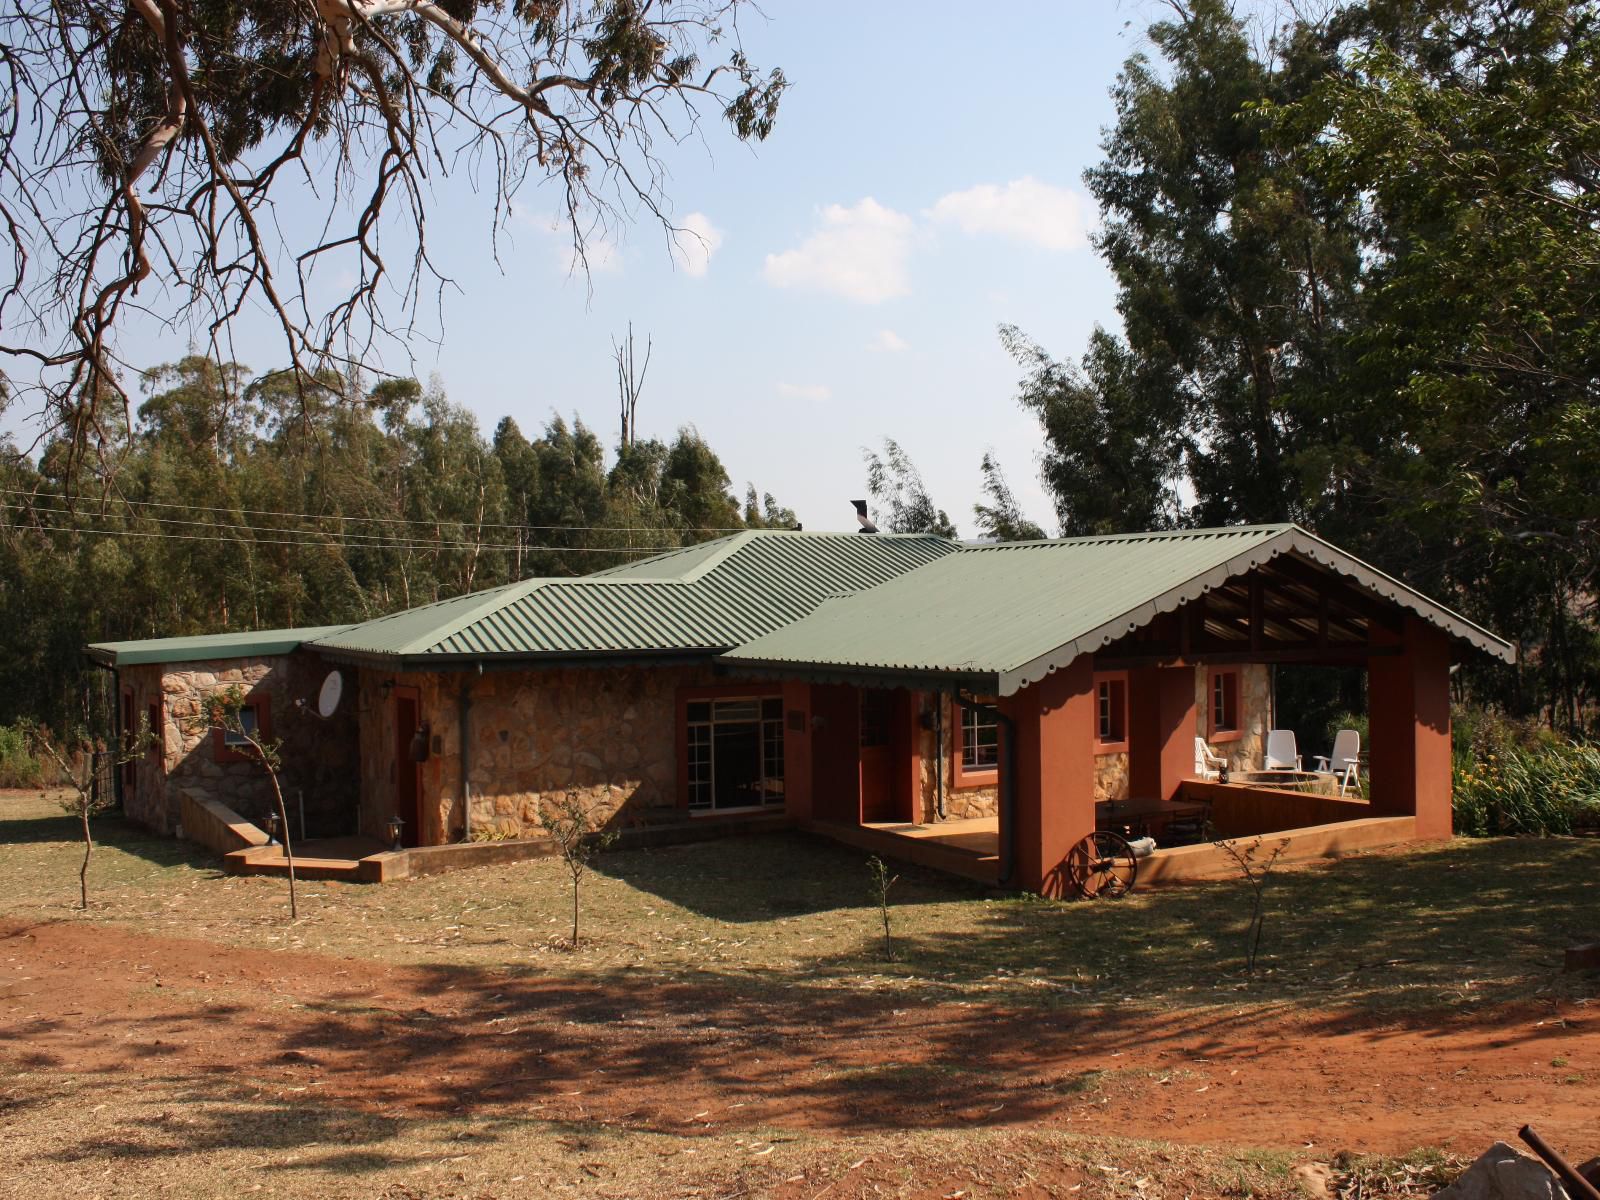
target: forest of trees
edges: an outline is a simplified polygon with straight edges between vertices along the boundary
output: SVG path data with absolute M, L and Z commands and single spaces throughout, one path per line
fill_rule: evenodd
M 252 377 L 241 368 L 192 357 L 150 371 L 131 426 L 114 429 L 105 456 L 73 454 L 70 435 L 53 440 L 35 460 L 9 447 L 0 469 L 0 724 L 29 717 L 67 728 L 81 722 L 82 689 L 93 681 L 81 648 L 89 641 L 349 622 L 530 576 L 582 574 L 656 551 L 750 527 L 793 527 L 794 515 L 751 486 L 738 501 L 716 452 L 689 426 L 669 442 L 632 438 L 608 459 L 602 439 L 580 421 L 555 416 L 531 439 L 507 416 L 486 440 L 470 412 L 414 380 L 389 380 L 309 407 L 286 374 Z
M 1095 246 L 1115 277 L 1121 330 L 1098 329 L 1078 357 L 1060 356 L 1017 327 L 1000 331 L 1022 371 L 1019 400 L 1040 422 L 1039 468 L 1056 521 L 1044 531 L 1021 511 L 995 458 L 982 457 L 978 535 L 1009 539 L 1293 519 L 1517 642 L 1521 661 L 1510 671 L 1472 663 L 1458 676 L 1464 695 L 1569 734 L 1593 733 L 1600 703 L 1600 13 L 1596 0 L 1363 0 L 1263 33 L 1222 0 L 1172 0 L 1112 89 L 1117 114 L 1086 182 L 1102 210 Z M 0 531 L 0 718 L 66 719 L 84 678 L 84 640 L 352 620 L 529 575 L 585 572 L 633 555 L 750 526 L 791 526 L 794 516 L 751 487 L 741 502 L 714 451 L 688 426 L 670 443 L 634 439 L 621 352 L 622 438 L 610 457 L 594 431 L 555 417 L 531 439 L 507 418 L 486 441 L 467 411 L 409 379 L 354 388 L 328 376 L 317 389 L 196 357 L 149 372 L 131 429 L 103 423 L 91 439 L 66 420 L 39 456 L 4 455 Z M 863 464 L 881 528 L 956 533 L 903 448 L 889 438 Z
M 1063 534 L 1296 520 L 1519 644 L 1515 670 L 1470 665 L 1462 678 L 1475 697 L 1569 734 L 1595 731 L 1600 695 L 1600 10 L 1591 0 L 1379 0 L 1337 5 L 1264 38 L 1223 0 L 1186 0 L 1148 32 L 1152 53 L 1129 60 L 1113 92 L 1118 117 L 1103 139 L 1104 160 L 1085 175 L 1104 222 L 1094 243 L 1116 278 L 1122 332 L 1097 331 L 1078 360 L 1058 358 L 1015 327 L 1001 334 L 1024 371 L 1020 400 L 1042 423 L 1042 475 Z

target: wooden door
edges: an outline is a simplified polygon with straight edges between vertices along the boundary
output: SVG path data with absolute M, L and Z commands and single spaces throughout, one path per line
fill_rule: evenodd
M 403 822 L 400 839 L 404 847 L 414 847 L 421 844 L 420 765 L 412 758 L 412 743 L 419 729 L 419 702 L 416 697 L 396 694 L 396 711 L 395 739 L 396 759 L 395 775 L 396 783 L 396 812 Z M 387 839 L 388 830 L 381 833 Z
M 889 690 L 867 688 L 860 691 L 860 773 L 861 819 L 863 823 L 894 822 L 901 819 L 895 799 L 892 774 L 894 737 L 895 693 Z

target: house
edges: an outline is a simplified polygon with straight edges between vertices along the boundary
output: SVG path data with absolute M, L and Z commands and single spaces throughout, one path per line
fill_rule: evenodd
M 990 848 L 979 873 L 1046 894 L 1063 892 L 1062 860 L 1096 824 L 1096 800 L 1130 796 L 1170 798 L 1195 790 L 1195 738 L 1203 738 L 1240 770 L 1258 767 L 1272 716 L 1271 667 L 1285 662 L 1365 666 L 1369 676 L 1370 803 L 1301 796 L 1278 789 L 1206 787 L 1234 828 L 1347 825 L 1393 841 L 1450 834 L 1449 669 L 1466 652 L 1512 659 L 1509 644 L 1294 525 L 1276 525 L 968 546 L 929 536 L 750 531 L 575 579 L 533 579 L 345 627 L 99 644 L 88 653 L 116 673 L 125 727 L 144 714 L 163 737 L 122 779 L 126 811 L 156 828 L 174 832 L 186 802 L 215 801 L 254 817 L 262 786 L 225 737 L 187 728 L 203 692 L 238 681 L 248 689 L 252 721 L 283 740 L 285 788 L 305 800 L 308 830 L 382 837 L 396 815 L 408 846 L 536 834 L 541 803 L 574 789 L 611 823 L 785 822 L 890 850 L 943 821 L 987 821 Z M 340 671 L 346 699 L 327 720 L 310 703 L 327 672 Z

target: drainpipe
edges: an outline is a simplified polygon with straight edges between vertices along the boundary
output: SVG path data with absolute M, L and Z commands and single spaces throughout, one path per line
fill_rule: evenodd
M 1000 766 L 999 793 L 1001 837 L 999 847 L 999 885 L 1009 885 L 1013 876 L 1015 852 L 1015 722 L 995 706 L 982 704 L 958 690 L 954 695 L 955 702 L 963 708 L 992 716 L 1000 730 Z
M 458 735 L 460 746 L 460 779 L 463 808 L 463 842 L 470 842 L 472 833 L 470 779 L 470 733 L 471 693 L 475 676 L 469 673 L 464 679 L 459 692 Z M 481 676 L 484 670 L 480 662 L 477 666 L 477 676 Z
M 939 820 L 946 819 L 946 810 L 944 784 L 945 745 L 943 716 L 945 709 L 945 696 L 942 691 L 934 693 L 935 709 L 936 758 L 936 813 Z

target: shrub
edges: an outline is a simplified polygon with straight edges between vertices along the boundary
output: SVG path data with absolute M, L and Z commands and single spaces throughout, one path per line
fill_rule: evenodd
M 1519 835 L 1544 836 L 1571 834 L 1575 825 L 1593 823 L 1600 814 L 1600 747 L 1537 737 L 1505 736 L 1505 730 L 1489 720 L 1476 731 L 1470 753 L 1457 755 L 1454 777 L 1454 804 L 1456 832 L 1470 836 Z
M 22 725 L 8 726 L 0 724 L 0 788 L 33 788 L 41 786 L 47 781 L 43 762 L 33 753 L 28 730 Z

